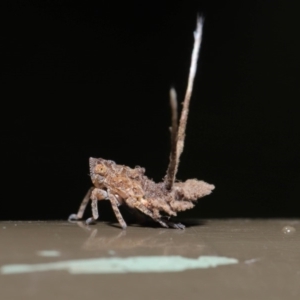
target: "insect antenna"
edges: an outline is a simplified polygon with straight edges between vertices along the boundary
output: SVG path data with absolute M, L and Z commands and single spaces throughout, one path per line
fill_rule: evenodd
M 202 16 L 198 16 L 196 29 L 194 32 L 194 44 L 192 54 L 187 87 L 180 119 L 178 127 L 177 122 L 177 98 L 176 93 L 174 88 L 171 88 L 170 93 L 170 100 L 172 117 L 171 138 L 171 148 L 170 159 L 166 175 L 164 181 L 167 189 L 170 190 L 172 189 L 176 176 L 180 159 L 180 156 L 183 151 L 184 145 L 185 133 L 189 109 L 189 106 L 193 88 L 193 85 L 197 67 L 197 63 L 202 37 L 202 31 L 204 19 Z

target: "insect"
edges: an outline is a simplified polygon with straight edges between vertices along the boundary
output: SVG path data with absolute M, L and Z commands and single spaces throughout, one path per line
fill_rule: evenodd
M 176 216 L 178 212 L 193 208 L 197 199 L 210 194 L 215 187 L 211 184 L 195 179 L 189 179 L 184 182 L 176 181 L 176 175 L 180 156 L 183 150 L 186 126 L 190 100 L 192 92 L 198 57 L 202 35 L 203 21 L 203 17 L 198 17 L 196 29 L 194 33 L 194 42 L 187 88 L 179 124 L 178 123 L 177 100 L 176 91 L 172 88 L 170 91 L 170 100 L 172 116 L 171 135 L 171 149 L 169 165 L 163 181 L 159 183 L 156 183 L 145 175 L 145 169 L 141 167 L 131 168 L 127 166 L 117 164 L 113 161 L 100 158 L 89 158 L 90 174 L 93 185 L 88 191 L 81 204 L 77 214 L 70 215 L 69 220 L 76 220 L 81 219 L 89 200 L 91 200 L 92 213 L 92 217 L 85 220 L 88 225 L 95 222 L 99 218 L 98 209 L 98 201 L 105 200 L 110 201 L 117 220 L 124 230 L 127 226 L 119 210 L 119 205 L 125 205 L 134 211 L 138 211 L 156 221 L 163 227 L 169 228 L 184 229 L 184 225 L 180 223 L 174 223 L 170 221 L 170 216 Z

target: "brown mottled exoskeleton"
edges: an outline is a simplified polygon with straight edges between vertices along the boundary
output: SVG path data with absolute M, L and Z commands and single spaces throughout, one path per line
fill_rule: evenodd
M 170 92 L 170 98 L 172 114 L 171 141 L 171 149 L 170 160 L 167 172 L 163 182 L 156 183 L 145 176 L 145 169 L 140 167 L 131 168 L 127 166 L 117 164 L 113 161 L 100 158 L 90 158 L 89 162 L 90 166 L 90 174 L 94 186 L 90 188 L 83 200 L 77 214 L 72 214 L 68 220 L 76 220 L 81 219 L 89 200 L 91 199 L 92 213 L 92 218 L 87 219 L 86 223 L 90 224 L 98 219 L 98 208 L 97 203 L 101 200 L 110 200 L 115 216 L 124 230 L 127 226 L 118 208 L 121 205 L 126 205 L 131 209 L 139 211 L 146 215 L 164 227 L 169 227 L 181 229 L 186 227 L 182 224 L 176 224 L 169 221 L 169 216 L 176 216 L 178 212 L 193 208 L 197 199 L 209 195 L 215 186 L 196 179 L 190 179 L 183 182 L 175 181 L 180 156 L 183 150 L 188 110 L 195 75 L 198 56 L 201 42 L 203 22 L 203 18 L 198 17 L 197 22 L 197 27 L 194 33 L 194 46 L 192 54 L 190 71 L 188 81 L 188 85 L 183 105 L 180 121 L 178 127 L 176 91 L 172 88 Z

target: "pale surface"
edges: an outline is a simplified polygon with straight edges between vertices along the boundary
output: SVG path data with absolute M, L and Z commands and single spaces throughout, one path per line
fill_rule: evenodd
M 268 299 L 300 299 L 300 220 L 208 220 L 199 225 L 194 225 L 183 231 L 171 229 L 133 227 L 129 226 L 127 230 L 123 231 L 116 227 L 102 223 L 86 228 L 81 223 L 55 222 L 0 222 L 0 291 L 1 299 L 75 299 L 143 299 Z M 85 258 L 87 262 L 100 261 L 105 264 L 114 261 L 128 263 L 125 273 L 98 274 L 89 274 L 85 264 Z M 57 270 L 46 266 L 63 265 L 69 261 L 82 264 L 85 273 L 69 273 L 67 269 Z M 198 257 L 206 257 L 207 269 L 193 265 L 195 269 L 180 271 L 176 263 L 197 261 Z M 13 265 L 28 265 L 31 273 L 11 274 L 4 274 L 3 269 Z M 149 268 L 149 261 L 160 262 L 162 268 L 166 267 L 162 259 L 167 262 L 168 272 L 161 269 L 156 273 L 157 266 L 150 266 L 149 272 L 140 272 L 144 266 Z M 215 262 L 224 260 L 223 265 L 212 267 L 211 263 L 215 258 Z M 233 264 L 224 264 L 227 258 L 237 262 Z M 37 265 L 43 266 L 42 270 L 35 270 Z M 136 265 L 132 268 L 130 261 L 134 261 Z M 176 266 L 172 269 L 172 260 Z

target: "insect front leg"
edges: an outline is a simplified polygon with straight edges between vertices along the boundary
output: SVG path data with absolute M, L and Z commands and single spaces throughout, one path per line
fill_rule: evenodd
M 128 205 L 137 209 L 146 215 L 147 215 L 153 219 L 153 220 L 157 222 L 163 227 L 168 228 L 168 225 L 163 221 L 159 218 L 156 218 L 152 212 L 144 205 L 139 201 L 137 199 L 131 198 L 126 199 L 126 201 Z
M 94 187 L 91 187 L 88 191 L 83 199 L 78 211 L 77 214 L 71 214 L 68 219 L 69 221 L 78 220 L 82 218 L 87 205 L 89 200 L 90 200 L 91 195 L 94 189 Z
M 87 225 L 93 224 L 97 220 L 99 216 L 98 209 L 98 201 L 100 200 L 104 200 L 108 198 L 108 193 L 104 190 L 98 188 L 94 188 L 94 189 L 91 194 L 91 198 L 92 202 L 91 203 L 92 213 L 92 217 L 87 219 L 86 222 Z
M 116 196 L 109 190 L 108 191 L 108 197 L 111 202 L 112 208 L 119 223 L 123 229 L 126 229 L 127 225 L 122 216 L 118 207 L 120 205 L 118 201 Z

